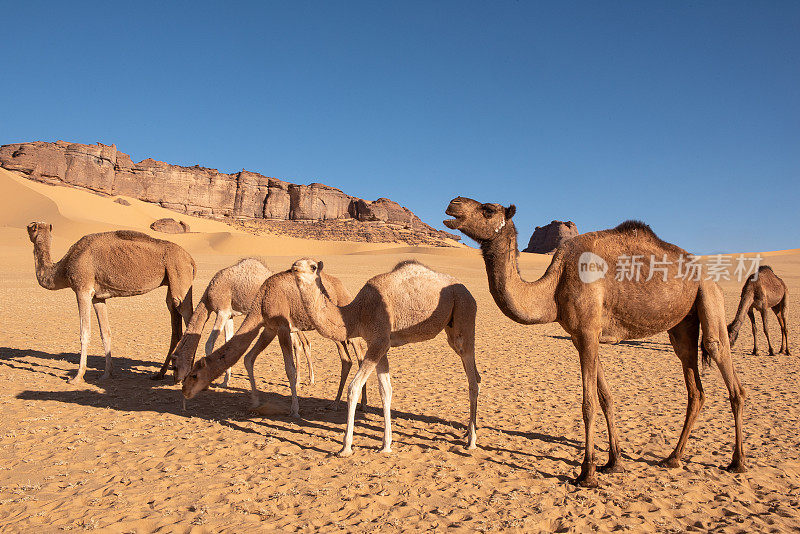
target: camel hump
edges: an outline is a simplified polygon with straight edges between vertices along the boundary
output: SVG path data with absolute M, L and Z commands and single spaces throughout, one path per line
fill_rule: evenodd
M 619 233 L 631 233 L 644 232 L 656 238 L 657 236 L 650 226 L 642 221 L 638 220 L 626 220 L 614 228 L 613 230 Z
M 151 243 L 161 241 L 141 232 L 130 230 L 119 230 L 113 232 L 113 235 L 118 238 L 123 240 L 132 241 L 147 242 Z
M 396 264 L 392 271 L 397 271 L 405 267 L 411 266 L 415 266 L 422 267 L 428 269 L 428 267 L 418 261 L 413 259 L 404 260 Z

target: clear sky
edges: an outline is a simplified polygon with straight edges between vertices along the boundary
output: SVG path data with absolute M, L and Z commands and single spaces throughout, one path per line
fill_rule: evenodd
M 321 182 L 367 199 L 388 196 L 440 228 L 448 200 L 457 195 L 518 206 L 516 221 L 523 248 L 535 226 L 557 219 L 576 221 L 580 232 L 608 228 L 627 218 L 642 218 L 663 238 L 698 253 L 800 248 L 800 1 L 442 2 L 107 2 L 0 2 L 0 144 L 36 140 L 114 143 L 137 161 L 148 157 L 183 165 L 199 164 L 229 172 L 246 169 L 300 183 Z

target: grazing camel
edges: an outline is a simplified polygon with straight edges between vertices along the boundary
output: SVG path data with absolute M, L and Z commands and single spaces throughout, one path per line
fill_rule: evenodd
M 324 285 L 323 263 L 308 259 L 295 261 L 292 268 L 302 300 L 311 322 L 322 336 L 339 341 L 354 337 L 361 337 L 368 343 L 363 363 L 351 382 L 348 392 L 348 419 L 343 446 L 337 455 L 344 457 L 351 456 L 356 404 L 358 400 L 358 393 L 373 370 L 377 370 L 384 415 L 384 434 L 382 452 L 391 452 L 392 435 L 390 414 L 392 393 L 387 352 L 391 347 L 433 339 L 442 329 L 446 331 L 448 343 L 461 358 L 468 379 L 470 412 L 468 426 L 467 449 L 474 449 L 476 445 L 476 418 L 480 379 L 474 357 L 476 302 L 466 287 L 451 276 L 436 272 L 414 261 L 401 262 L 392 271 L 370 278 L 349 305 L 341 306 L 332 301 Z
M 675 449 L 661 464 L 669 467 L 679 467 L 687 439 L 704 400 L 698 367 L 698 336 L 702 325 L 703 347 L 718 366 L 729 392 L 735 427 L 735 447 L 729 471 L 745 471 L 741 418 L 745 394 L 733 367 L 725 322 L 722 292 L 715 283 L 705 280 L 699 281 L 681 271 L 687 254 L 683 249 L 660 240 L 646 224 L 636 221 L 626 221 L 613 229 L 579 235 L 561 243 L 543 276 L 532 283 L 520 278 L 517 260 L 517 233 L 512 220 L 516 208 L 459 197 L 451 201 L 445 213 L 455 218 L 443 222 L 450 228 L 459 230 L 480 244 L 487 272 L 490 292 L 503 313 L 520 324 L 539 324 L 558 322 L 571 337 L 580 357 L 583 388 L 583 417 L 585 425 L 585 456 L 576 483 L 590 488 L 597 485 L 594 431 L 597 392 L 607 422 L 610 448 L 609 461 L 600 471 L 617 472 L 622 470 L 612 398 L 598 354 L 599 344 L 648 337 L 667 330 L 672 345 L 682 364 L 688 395 L 688 403 L 684 425 Z M 639 262 L 640 277 L 634 277 L 635 260 Z M 606 273 L 609 265 L 617 265 L 617 273 Z
M 27 226 L 29 236 L 34 245 L 35 268 L 37 280 L 42 287 L 51 290 L 70 288 L 76 293 L 80 320 L 81 353 L 78 373 L 69 383 L 81 383 L 86 369 L 87 351 L 90 340 L 92 304 L 96 313 L 105 355 L 105 369 L 102 380 L 112 376 L 111 339 L 106 302 L 107 298 L 140 295 L 164 285 L 168 287 L 166 301 L 171 316 L 172 335 L 169 351 L 162 368 L 153 378 L 161 378 L 168 368 L 173 350 L 181 337 L 181 318 L 188 324 L 192 309 L 192 283 L 196 272 L 194 260 L 183 248 L 171 242 L 153 238 L 143 233 L 134 231 L 119 231 L 91 234 L 83 237 L 74 244 L 59 262 L 53 263 L 50 257 L 52 225 L 35 221 Z
M 225 343 L 233 336 L 234 326 L 233 317 L 247 313 L 253 300 L 262 284 L 273 272 L 257 258 L 245 258 L 231 266 L 222 269 L 213 276 L 194 311 L 183 335 L 173 354 L 173 358 L 181 358 L 193 361 L 203 329 L 213 311 L 216 315 L 214 325 L 205 345 L 205 356 L 211 355 L 220 333 L 224 332 Z M 313 365 L 310 358 L 309 342 L 303 332 L 292 332 L 292 342 L 296 365 L 296 356 L 299 352 L 305 354 L 308 366 L 311 384 L 314 383 Z M 222 387 L 227 387 L 231 372 L 231 367 L 225 371 Z
M 786 318 L 787 287 L 783 280 L 774 273 L 771 267 L 765 265 L 760 267 L 757 273 L 750 276 L 743 286 L 740 301 L 735 318 L 728 326 L 731 348 L 735 344 L 745 315 L 749 317 L 751 323 L 753 336 L 753 346 L 752 355 L 758 355 L 757 333 L 755 321 L 754 309 L 758 309 L 761 315 L 765 335 L 767 340 L 769 355 L 774 355 L 774 351 L 770 341 L 767 321 L 768 309 L 771 308 L 775 314 L 781 329 L 781 346 L 779 352 L 790 356 Z
M 292 394 L 290 413 L 291 417 L 299 417 L 299 404 L 296 391 L 297 373 L 293 358 L 291 331 L 309 331 L 315 329 L 307 315 L 291 272 L 283 271 L 270 276 L 261 286 L 241 326 L 231 339 L 208 356 L 200 359 L 193 366 L 185 351 L 176 357 L 176 381 L 183 381 L 182 391 L 185 398 L 190 399 L 209 386 L 211 382 L 240 359 L 254 339 L 259 337 L 244 359 L 251 385 L 251 405 L 256 408 L 261 403 L 253 372 L 255 359 L 277 335 L 283 353 L 285 367 Z M 338 409 L 345 381 L 354 360 L 360 363 L 363 358 L 363 352 L 360 340 L 342 339 L 335 342 L 341 361 L 341 375 L 336 399 L 332 405 L 333 410 Z M 326 276 L 324 280 L 326 290 L 339 304 L 348 304 L 352 298 L 339 279 L 332 276 Z M 362 408 L 366 410 L 366 390 Z

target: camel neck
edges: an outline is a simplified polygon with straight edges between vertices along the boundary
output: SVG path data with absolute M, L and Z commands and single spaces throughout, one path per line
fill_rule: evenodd
M 38 283 L 44 288 L 52 290 L 60 289 L 65 286 L 57 283 L 57 277 L 56 275 L 58 266 L 51 261 L 51 236 L 47 236 L 36 240 L 34 247 L 35 272 Z
M 333 302 L 320 286 L 321 282 L 318 278 L 316 283 L 310 283 L 298 280 L 298 287 L 302 301 L 311 322 L 315 328 L 322 336 L 335 341 L 343 342 L 353 335 L 352 321 L 348 320 L 351 310 L 351 305 L 340 307 Z
M 752 306 L 754 301 L 754 290 L 752 282 L 749 279 L 742 291 L 742 293 L 735 317 L 734 318 L 730 325 L 730 332 L 732 336 L 736 335 L 743 322 L 746 315 Z
M 482 243 L 481 248 L 486 267 L 490 292 L 501 311 L 514 321 L 524 324 L 539 324 L 552 322 L 557 319 L 557 308 L 555 300 L 555 289 L 561 269 L 561 257 L 556 255 L 544 275 L 534 282 L 527 282 L 521 278 L 518 265 L 517 233 L 512 221 L 507 222 L 495 239 Z

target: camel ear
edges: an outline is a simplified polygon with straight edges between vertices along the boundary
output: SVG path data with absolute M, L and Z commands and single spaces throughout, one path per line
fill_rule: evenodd
M 36 224 L 37 223 L 33 222 L 28 225 L 27 224 L 27 229 L 29 232 L 34 230 L 36 226 Z
M 321 273 L 323 268 L 324 263 L 320 260 L 317 264 L 317 273 Z
M 204 368 L 208 366 L 206 358 L 201 358 L 198 362 L 198 364 L 200 368 Z
M 50 233 L 52 230 L 52 224 L 48 224 L 49 229 Z
M 512 203 L 510 206 L 505 209 L 505 215 L 506 219 L 511 219 L 514 215 L 516 212 L 516 206 Z

